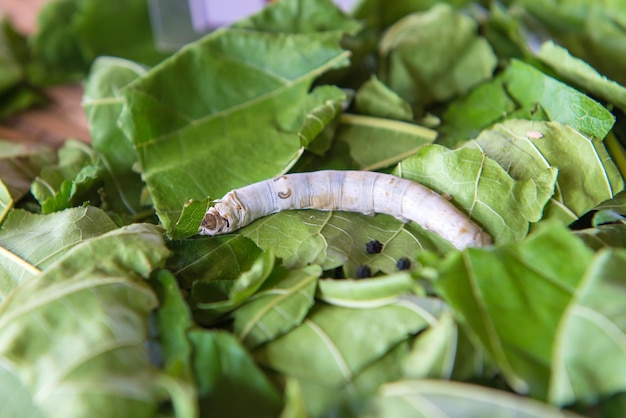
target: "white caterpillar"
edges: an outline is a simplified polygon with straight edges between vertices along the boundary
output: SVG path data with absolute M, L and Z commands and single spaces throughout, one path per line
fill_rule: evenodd
M 391 175 L 365 171 L 341 171 L 330 170 L 305 173 L 289 174 L 252 184 L 229 192 L 207 211 L 199 229 L 200 235 L 214 235 L 230 233 L 249 224 L 257 219 L 283 210 L 304 209 L 314 209 L 326 211 L 342 211 L 355 212 L 371 215 L 377 213 L 389 214 L 404 222 L 414 221 L 427 230 L 437 233 L 458 248 L 487 246 L 492 242 L 491 237 L 446 199 L 432 190 L 416 182 Z

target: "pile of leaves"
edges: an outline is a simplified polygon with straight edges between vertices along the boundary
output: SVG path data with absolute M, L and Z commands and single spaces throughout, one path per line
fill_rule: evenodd
M 252 17 L 215 31 L 154 65 L 138 57 L 84 55 L 90 38 L 76 27 L 99 29 L 118 22 L 99 9 L 118 2 L 55 1 L 47 12 L 50 19 L 73 7 L 84 7 L 75 20 L 99 16 L 98 26 L 52 24 L 43 39 L 72 39 L 83 57 L 81 72 L 87 67 L 84 102 L 92 139 L 90 146 L 70 139 L 57 151 L 2 142 L 0 149 L 0 413 L 1 417 L 102 416 L 159 417 L 567 417 L 621 417 L 626 407 L 626 230 L 625 156 L 626 2 L 523 0 L 502 2 L 365 0 L 348 16 L 327 0 L 279 0 Z M 276 213 L 229 235 L 209 237 L 195 235 L 208 205 L 232 189 L 286 173 L 325 169 L 377 170 L 416 180 L 443 194 L 494 237 L 494 246 L 459 251 L 434 234 L 388 216 L 306 210 Z M 140 50 L 147 35 L 135 26 L 137 42 L 126 36 L 124 46 Z M 67 63 L 61 51 L 76 57 L 76 51 L 58 49 L 48 58 Z

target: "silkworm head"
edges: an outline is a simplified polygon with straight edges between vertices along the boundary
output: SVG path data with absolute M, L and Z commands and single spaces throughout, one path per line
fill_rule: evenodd
M 215 235 L 219 234 L 226 233 L 229 226 L 229 222 L 215 207 L 211 207 L 206 213 L 201 223 L 199 230 L 199 234 L 204 235 Z

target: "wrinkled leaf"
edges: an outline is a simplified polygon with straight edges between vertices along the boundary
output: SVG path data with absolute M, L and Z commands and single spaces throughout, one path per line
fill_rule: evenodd
M 217 331 L 194 330 L 189 335 L 194 348 L 193 364 L 197 379 L 200 407 L 200 417 L 228 418 L 233 417 L 277 417 L 281 408 L 281 399 L 277 390 L 254 362 L 246 350 L 240 345 L 235 337 L 225 332 Z
M 36 178 L 31 187 L 31 192 L 41 205 L 43 213 L 49 213 L 80 205 L 92 199 L 98 198 L 95 190 L 101 181 L 102 166 L 91 148 L 86 144 L 73 140 L 68 140 L 59 151 L 59 161 L 57 165 L 43 167 L 40 175 Z
M 346 53 L 338 47 L 339 33 L 292 35 L 261 33 L 238 29 L 226 29 L 215 32 L 177 54 L 128 86 L 124 91 L 125 105 L 120 119 L 126 134 L 133 140 L 138 152 L 142 173 L 162 224 L 171 234 L 184 203 L 190 199 L 219 198 L 232 189 L 285 172 L 301 154 L 301 148 L 298 134 L 304 121 L 299 111 L 293 116 L 300 121 L 286 120 L 283 114 L 307 100 L 309 87 L 316 77 L 327 70 L 346 65 Z M 194 220 L 199 225 L 202 218 Z M 258 146 L 262 139 L 264 146 Z
M 381 60 L 380 71 L 380 79 L 393 90 L 418 109 L 427 104 L 445 101 L 467 92 L 473 87 L 490 78 L 496 64 L 496 58 L 491 48 L 485 39 L 477 35 L 477 26 L 474 20 L 445 4 L 438 4 L 426 12 L 412 14 L 395 23 L 381 38 L 379 52 Z
M 554 42 L 550 41 L 543 44 L 538 53 L 538 57 L 541 61 L 549 66 L 563 79 L 569 83 L 576 86 L 609 103 L 614 104 L 623 111 L 626 112 L 626 88 L 602 75 L 584 61 L 569 54 L 568 50 L 557 45 Z
M 339 306 L 355 308 L 369 308 L 386 305 L 403 294 L 408 294 L 415 288 L 416 284 L 408 272 L 399 272 L 384 276 L 362 279 L 346 279 L 342 280 L 328 279 L 323 279 L 319 281 L 317 294 L 317 298 L 329 304 Z
M 0 232 L 0 302 L 21 283 L 56 262 L 74 247 L 86 240 L 114 230 L 117 226 L 105 213 L 94 207 L 70 209 L 48 215 L 39 215 L 20 210 L 13 210 L 8 217 Z
M 371 364 L 385 355 L 392 347 L 436 322 L 441 308 L 440 302 L 434 299 L 408 299 L 397 301 L 387 305 L 369 309 L 353 309 L 323 304 L 316 304 L 302 324 L 283 336 L 255 350 L 255 358 L 263 365 L 286 375 L 313 382 L 332 388 L 337 388 L 351 382 L 353 378 Z M 375 340 L 370 337 L 376 335 Z
M 295 268 L 318 263 L 325 271 L 342 266 L 346 277 L 355 277 L 357 265 L 366 264 L 372 269 L 372 273 L 379 271 L 390 273 L 396 271 L 396 261 L 403 256 L 413 260 L 419 251 L 425 249 L 435 250 L 451 248 L 451 244 L 434 234 L 424 230 L 413 224 L 406 224 L 388 215 L 369 216 L 347 212 L 324 212 L 312 210 L 284 211 L 261 219 L 242 229 L 241 234 L 251 239 L 262 249 L 273 248 L 277 257 L 282 258 L 284 267 Z M 370 254 L 366 252 L 365 244 L 375 239 L 383 244 L 383 251 L 378 254 Z
M 538 122 L 518 120 L 511 120 L 485 131 L 479 135 L 474 144 L 506 169 L 514 179 L 523 180 L 536 177 L 549 168 L 558 169 L 558 176 L 555 193 L 545 210 L 543 219 L 555 218 L 570 223 L 602 202 L 611 198 L 624 187 L 623 179 L 607 152 L 601 140 L 587 136 L 569 127 L 556 122 Z
M 283 271 L 279 268 L 263 285 L 258 291 L 241 306 L 233 312 L 234 324 L 234 333 L 245 346 L 252 349 L 266 342 L 271 341 L 299 325 L 313 304 L 318 278 L 322 272 L 320 266 L 312 265 L 297 270 Z
M 395 2 L 391 3 L 383 0 L 365 0 L 358 2 L 354 10 L 355 17 L 367 21 L 369 25 L 381 30 L 386 28 L 405 16 L 416 12 L 425 11 L 438 4 L 445 2 L 440 0 L 407 0 L 400 2 Z M 467 5 L 468 0 L 444 0 L 447 3 L 457 8 L 461 8 Z
M 498 244 L 521 240 L 525 237 L 529 229 L 529 223 L 538 221 L 541 217 L 545 205 L 553 193 L 557 173 L 555 169 L 547 168 L 533 177 L 515 181 L 497 162 L 478 150 L 466 148 L 455 150 L 450 150 L 438 145 L 422 147 L 415 156 L 407 159 L 400 163 L 395 171 L 396 175 L 419 182 L 440 193 L 446 193 L 452 196 L 452 203 L 458 206 L 472 219 L 484 227 L 493 237 Z
M 391 383 L 383 386 L 378 395 L 374 400 L 374 406 L 366 418 L 429 418 L 435 416 L 474 418 L 491 417 L 544 418 L 574 418 L 579 416 L 539 402 L 531 399 L 525 398 L 502 391 L 481 386 L 464 383 L 435 380 L 405 380 Z
M 355 103 L 357 111 L 363 114 L 377 117 L 409 121 L 413 121 L 413 112 L 410 104 L 383 83 L 373 74 L 370 79 L 360 87 L 355 96 Z
M 156 305 L 156 298 L 145 281 L 151 270 L 163 264 L 168 252 L 158 229 L 152 225 L 137 224 L 118 229 L 82 242 L 41 273 L 22 283 L 0 305 L 0 386 L 15 389 L 0 392 L 0 404 L 13 410 L 8 416 L 50 416 L 79 417 L 97 415 L 104 410 L 120 416 L 149 417 L 153 415 L 161 396 L 157 386 L 158 371 L 150 364 L 143 346 L 146 336 L 148 314 Z
M 375 170 L 388 167 L 415 153 L 422 145 L 432 143 L 436 137 L 436 132 L 427 128 L 410 123 L 380 118 L 358 115 L 347 114 L 341 116 L 335 139 L 335 141 L 346 143 L 349 149 L 349 155 L 358 169 L 365 170 Z
M 440 143 L 451 146 L 474 137 L 482 130 L 498 122 L 514 118 L 556 121 L 569 126 L 588 136 L 601 139 L 607 135 L 614 123 L 614 118 L 610 112 L 594 100 L 565 84 L 560 82 L 529 65 L 513 59 L 508 68 L 491 81 L 480 85 L 468 95 L 452 103 L 443 114 Z
M 85 86 L 85 91 L 82 104 L 87 114 L 92 145 L 102 163 L 105 200 L 107 207 L 119 213 L 127 213 L 134 216 L 144 208 L 140 203 L 141 190 L 144 187 L 139 174 L 132 169 L 138 159 L 131 142 L 116 124 L 123 106 L 122 88 L 146 72 L 144 68 L 130 61 L 111 57 L 103 57 L 96 60 L 91 68 L 90 74 Z

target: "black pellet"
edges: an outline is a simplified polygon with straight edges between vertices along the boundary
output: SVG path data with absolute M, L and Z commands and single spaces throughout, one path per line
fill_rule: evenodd
M 403 258 L 398 259 L 396 265 L 397 269 L 403 271 L 401 270 L 406 270 L 410 269 L 411 265 L 411 261 L 407 258 L 405 257 L 401 257 Z
M 381 243 L 377 240 L 373 240 L 366 243 L 366 250 L 368 254 L 376 254 L 381 252 L 383 248 L 383 244 Z
M 369 266 L 365 265 L 358 265 L 356 269 L 356 278 L 360 278 L 359 279 L 371 277 L 371 270 Z

